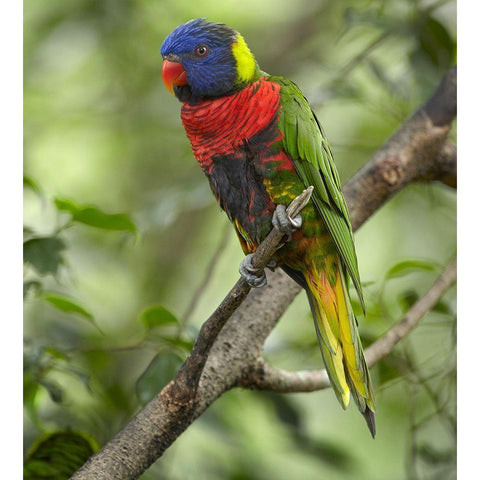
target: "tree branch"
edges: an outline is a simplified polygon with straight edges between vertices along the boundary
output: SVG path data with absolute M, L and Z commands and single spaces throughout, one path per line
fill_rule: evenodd
M 262 357 L 263 344 L 285 310 L 301 289 L 279 270 L 268 275 L 269 283 L 265 288 L 251 290 L 242 303 L 239 299 L 244 297 L 245 285 L 236 285 L 219 307 L 220 313 L 218 319 L 210 317 L 200 332 L 192 354 L 173 380 L 121 431 L 81 468 L 72 479 L 134 479 L 139 477 L 211 403 L 232 387 L 245 385 L 245 379 Z M 454 115 L 456 72 L 453 68 L 446 76 L 433 96 L 377 151 L 373 157 L 344 187 L 344 193 L 350 212 L 353 228 L 357 229 L 367 219 L 390 197 L 412 181 L 440 181 L 453 186 L 456 170 L 456 152 L 446 140 Z
M 456 110 L 456 66 L 444 76 L 439 86 L 430 99 L 411 116 L 373 156 L 371 160 L 359 170 L 343 189 L 350 211 L 353 228 L 357 228 L 363 223 L 386 201 L 412 181 L 444 181 L 450 186 L 456 186 L 452 179 L 456 172 L 456 150 L 451 143 L 446 141 Z M 442 116 L 441 111 L 446 111 Z
M 370 368 L 391 352 L 397 343 L 407 336 L 429 310 L 433 308 L 443 295 L 456 281 L 457 276 L 456 259 L 453 259 L 446 269 L 436 280 L 432 286 L 411 308 L 403 318 L 382 337 L 365 350 L 365 355 Z M 258 362 L 242 380 L 242 385 L 248 388 L 272 391 L 280 393 L 309 392 L 327 388 L 330 384 L 326 370 L 304 371 L 291 372 L 274 367 L 261 358 Z
M 174 379 L 111 441 L 104 447 L 100 453 L 90 459 L 72 478 L 136 478 L 151 465 L 195 418 L 196 399 L 200 378 L 211 349 L 220 331 L 227 321 L 247 296 L 252 287 L 241 277 L 213 313 L 203 324 L 190 354 L 177 373 Z M 264 270 L 272 256 L 278 248 L 284 236 L 283 232 L 274 228 L 257 248 L 252 258 L 252 267 Z M 292 201 L 285 213 L 292 218 L 296 217 L 309 201 L 314 188 L 310 186 Z M 101 477 L 94 477 L 98 472 L 101 472 Z M 166 433 L 158 436 L 157 431 Z M 150 430 L 150 435 L 145 434 Z

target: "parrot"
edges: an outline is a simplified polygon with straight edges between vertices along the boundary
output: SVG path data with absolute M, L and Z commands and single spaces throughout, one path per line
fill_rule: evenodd
M 374 392 L 349 294 L 349 282 L 352 281 L 364 314 L 365 308 L 350 218 L 331 150 L 323 129 L 304 95 L 295 83 L 280 76 L 272 76 L 262 71 L 242 35 L 227 25 L 198 17 L 179 26 L 166 37 L 161 46 L 162 76 L 165 86 L 182 103 L 181 118 L 195 158 L 208 179 L 213 194 L 233 225 L 245 255 L 239 271 L 251 286 L 258 287 L 266 284 L 265 272 L 254 269 L 251 263 L 252 254 L 274 226 L 284 231 L 286 240 L 273 256 L 271 266 L 281 268 L 306 291 L 321 352 L 330 383 L 341 406 L 346 409 L 352 396 L 374 439 L 376 433 Z M 291 219 L 286 212 L 286 206 L 308 186 L 313 186 L 312 197 L 300 215 Z

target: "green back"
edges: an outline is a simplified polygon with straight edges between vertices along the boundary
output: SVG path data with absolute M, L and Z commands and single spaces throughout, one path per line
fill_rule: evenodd
M 268 77 L 268 79 L 281 85 L 280 97 L 281 109 L 279 126 L 283 134 L 283 147 L 292 159 L 297 173 L 302 180 L 306 187 L 312 185 L 314 189 L 312 199 L 316 209 L 324 221 L 333 239 L 345 267 L 356 289 L 363 311 L 365 309 L 352 230 L 346 203 L 341 190 L 340 180 L 334 163 L 332 154 L 323 131 L 315 115 L 301 91 L 293 82 L 281 77 Z

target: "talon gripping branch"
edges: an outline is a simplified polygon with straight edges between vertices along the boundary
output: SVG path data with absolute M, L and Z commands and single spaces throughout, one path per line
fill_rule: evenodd
M 290 241 L 277 251 L 274 261 L 306 290 L 322 355 L 334 391 L 343 408 L 347 407 L 351 395 L 364 417 L 373 436 L 375 432 L 373 391 L 348 293 L 348 278 L 352 280 L 361 303 L 364 306 L 350 219 L 331 151 L 319 122 L 299 88 L 290 80 L 263 73 L 241 35 L 225 25 L 196 19 L 178 27 L 166 38 L 161 48 L 163 60 L 162 76 L 166 86 L 183 103 L 181 117 L 195 156 L 210 183 L 213 193 L 233 224 L 245 254 L 252 253 L 271 230 L 276 205 L 287 205 L 309 185 L 314 185 L 312 200 L 302 211 L 303 223 L 292 235 Z

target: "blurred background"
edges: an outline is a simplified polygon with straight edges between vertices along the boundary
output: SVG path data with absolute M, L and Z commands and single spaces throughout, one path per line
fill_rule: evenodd
M 242 0 L 196 0 L 51 0 L 47 2 L 24 0 L 24 348 L 24 416 L 25 478 L 69 478 L 67 472 L 109 439 L 171 378 L 189 350 L 200 326 L 237 279 L 242 253 L 236 238 L 193 157 L 180 120 L 180 103 L 162 86 L 160 46 L 164 38 L 179 24 L 197 16 L 226 23 L 242 33 L 264 71 L 293 79 L 305 93 L 325 129 L 344 183 L 433 91 L 446 70 L 456 63 L 456 5 L 454 1 L 380 0 Z M 343 412 L 331 391 L 286 395 L 236 390 L 225 394 L 189 429 L 141 479 L 350 479 L 355 480 L 456 479 L 456 295 L 452 289 L 409 337 L 372 371 L 377 394 L 377 438 L 373 441 L 355 407 Z M 364 346 L 382 335 L 427 289 L 456 252 L 456 193 L 440 185 L 410 185 L 378 212 L 355 234 L 360 270 L 367 300 L 367 318 L 359 317 Z M 269 362 L 290 370 L 322 367 L 306 296 L 302 292 L 287 311 L 265 346 Z M 53 466 L 65 460 L 67 450 L 72 465 Z

